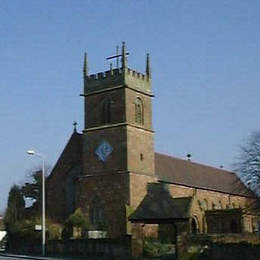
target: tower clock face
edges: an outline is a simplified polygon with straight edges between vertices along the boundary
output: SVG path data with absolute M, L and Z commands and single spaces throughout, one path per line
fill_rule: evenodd
M 95 151 L 96 154 L 101 161 L 105 162 L 110 154 L 112 153 L 113 149 L 113 148 L 107 141 L 103 140 L 100 144 Z

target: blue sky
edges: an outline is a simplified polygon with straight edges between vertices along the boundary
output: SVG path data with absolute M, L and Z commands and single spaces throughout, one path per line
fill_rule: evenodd
M 184 158 L 188 152 L 192 155 L 192 160 L 218 167 L 222 165 L 229 170 L 238 153 L 239 146 L 252 131 L 259 130 L 260 122 L 259 112 L 260 80 L 260 2 L 256 0 L 247 1 L 241 0 L 198 1 L 190 0 L 116 0 L 112 1 L 104 0 L 48 0 L 42 1 L 0 0 L 0 117 L 1 123 L 0 152 L 0 212 L 4 210 L 9 189 L 12 184 L 25 182 L 27 171 L 40 164 L 39 158 L 26 156 L 26 150 L 32 148 L 44 154 L 48 163 L 54 165 L 72 132 L 74 120 L 78 122 L 80 132 L 83 127 L 83 101 L 80 95 L 83 87 L 82 76 L 83 53 L 88 51 L 90 73 L 107 70 L 110 64 L 104 59 L 115 53 L 115 46 L 125 40 L 130 53 L 128 66 L 143 72 L 145 69 L 145 53 L 150 52 L 152 65 L 153 89 L 155 96 L 153 104 L 153 123 L 155 131 L 155 147 L 156 151 Z

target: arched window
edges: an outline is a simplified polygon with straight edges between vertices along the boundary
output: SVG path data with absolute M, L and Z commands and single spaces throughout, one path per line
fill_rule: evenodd
M 238 224 L 236 220 L 232 219 L 230 222 L 230 229 L 231 233 L 240 233 L 241 232 Z
M 105 216 L 104 205 L 97 196 L 92 201 L 90 207 L 89 215 L 90 219 L 90 222 L 94 227 L 98 229 L 102 229 L 105 226 L 106 222 Z
M 102 116 L 102 120 L 103 124 L 107 124 L 111 123 L 111 101 L 110 99 L 106 99 L 105 101 L 104 99 L 103 105 Z
M 143 103 L 140 97 L 138 97 L 136 98 L 135 107 L 135 122 L 138 124 L 143 125 L 144 123 L 143 108 Z
M 217 209 L 222 209 L 222 202 L 220 200 L 217 205 Z
M 66 210 L 68 214 L 72 214 L 75 211 L 76 207 L 75 207 L 77 187 L 76 182 L 77 177 L 80 175 L 80 168 L 78 167 L 73 167 L 67 174 L 65 180 L 65 192 L 66 206 Z
M 195 218 L 192 218 L 191 221 L 191 233 L 193 234 L 197 234 L 198 232 L 198 227 L 197 222 Z

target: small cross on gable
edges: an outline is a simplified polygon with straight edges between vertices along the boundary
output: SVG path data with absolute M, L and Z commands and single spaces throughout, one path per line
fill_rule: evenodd
M 75 120 L 73 123 L 74 128 L 74 132 L 77 132 L 77 122 Z

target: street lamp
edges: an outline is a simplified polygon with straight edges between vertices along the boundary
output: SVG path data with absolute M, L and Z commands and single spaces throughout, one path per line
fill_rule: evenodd
M 39 156 L 41 158 L 42 162 L 42 255 L 45 256 L 45 248 L 46 240 L 45 236 L 46 232 L 45 221 L 45 173 L 44 160 L 44 156 L 42 154 L 38 153 L 33 150 L 28 150 L 27 153 L 28 155 L 32 155 Z

